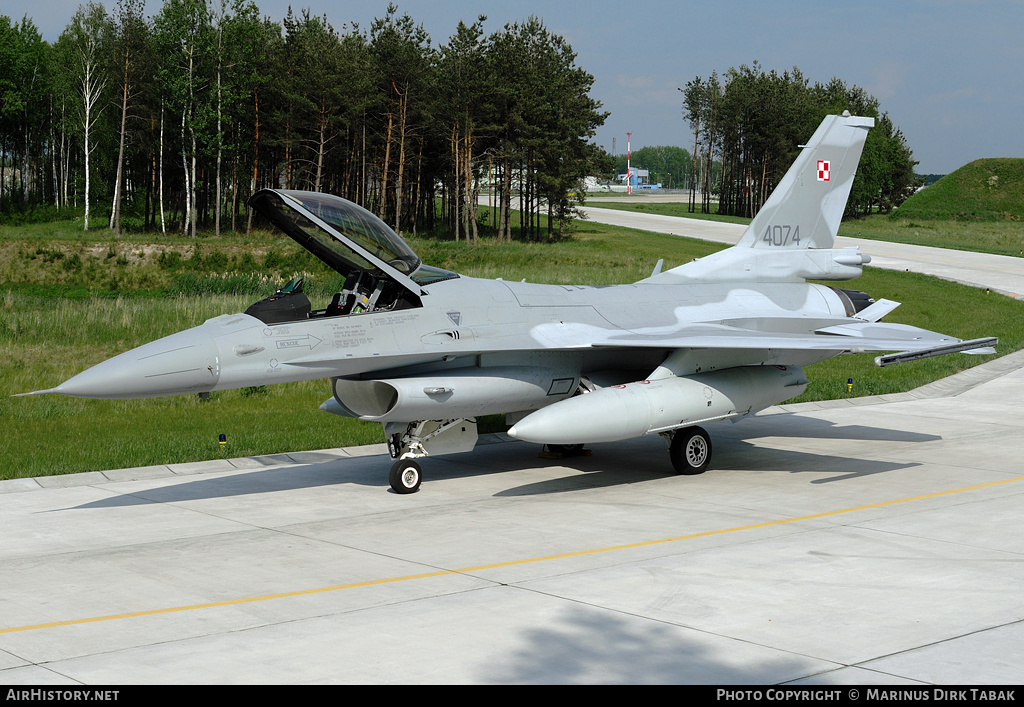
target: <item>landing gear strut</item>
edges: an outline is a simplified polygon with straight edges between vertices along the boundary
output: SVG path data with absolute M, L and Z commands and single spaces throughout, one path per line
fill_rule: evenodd
M 677 430 L 673 433 L 669 447 L 669 453 L 672 464 L 677 473 L 685 475 L 695 475 L 703 473 L 708 467 L 712 454 L 712 447 L 710 437 L 704 429 L 698 426 L 693 426 Z

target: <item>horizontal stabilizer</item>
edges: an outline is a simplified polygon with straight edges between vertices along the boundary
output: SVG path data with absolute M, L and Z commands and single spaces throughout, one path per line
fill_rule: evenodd
M 899 302 L 881 298 L 869 306 L 856 313 L 855 318 L 869 322 L 878 322 L 880 319 L 900 306 Z

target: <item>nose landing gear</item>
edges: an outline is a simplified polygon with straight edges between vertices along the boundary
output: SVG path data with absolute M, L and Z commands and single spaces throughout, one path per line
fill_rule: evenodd
M 422 472 L 418 463 L 411 459 L 403 459 L 395 462 L 390 469 L 389 480 L 392 489 L 399 494 L 408 494 L 416 492 L 419 488 L 422 480 Z

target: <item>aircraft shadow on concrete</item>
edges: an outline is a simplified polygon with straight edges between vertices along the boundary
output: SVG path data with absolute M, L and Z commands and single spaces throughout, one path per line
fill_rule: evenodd
M 558 459 L 540 458 L 540 445 L 513 443 L 479 445 L 473 453 L 435 457 L 425 463 L 425 494 L 431 481 L 460 479 L 512 471 L 564 467 L 568 473 L 558 478 L 507 488 L 493 495 L 501 497 L 561 493 L 675 477 L 663 441 L 650 437 L 637 440 L 588 446 L 592 455 Z M 816 484 L 835 482 L 917 466 L 915 462 L 893 462 L 788 449 L 759 448 L 751 440 L 761 437 L 776 437 L 870 441 L 928 442 L 942 439 L 936 435 L 857 425 L 838 425 L 826 420 L 784 414 L 753 418 L 741 437 L 730 437 L 729 424 L 712 427 L 714 458 L 710 472 L 766 472 L 809 473 L 828 476 L 809 481 Z M 389 459 L 383 455 L 349 458 L 304 453 L 296 455 L 313 463 L 252 470 L 223 476 L 204 476 L 183 482 L 132 492 L 74 507 L 80 509 L 181 502 L 349 484 L 387 488 Z M 687 477 L 680 476 L 679 483 L 686 483 Z
M 760 417 L 738 423 L 734 429 L 730 422 L 709 426 L 713 441 L 714 455 L 709 472 L 779 472 L 818 474 L 819 478 L 810 479 L 811 484 L 829 483 L 918 466 L 917 462 L 900 462 L 868 459 L 842 452 L 832 455 L 799 450 L 759 447 L 752 440 L 764 437 L 802 438 L 844 441 L 921 443 L 942 440 L 940 435 L 928 434 L 859 425 L 837 425 L 832 422 L 790 413 Z M 665 478 L 674 476 L 663 442 L 649 438 L 638 440 L 594 446 L 592 456 L 571 458 L 553 463 L 588 472 L 586 476 L 574 475 L 555 480 L 547 480 L 498 492 L 499 497 L 560 492 Z M 687 477 L 680 477 L 680 482 L 685 483 Z
M 804 451 L 782 450 L 758 447 L 744 440 L 722 439 L 715 442 L 715 461 L 706 474 L 725 473 L 773 472 L 816 474 L 808 483 L 817 484 L 835 482 L 919 466 L 919 462 L 897 462 L 818 454 Z M 549 479 L 500 491 L 495 496 L 519 496 L 577 491 L 585 488 L 606 487 L 677 477 L 680 484 L 685 484 L 696 477 L 679 476 L 673 470 L 667 459 L 656 457 L 639 461 L 635 455 L 614 452 L 609 444 L 594 449 L 592 457 L 582 457 L 554 462 L 586 474 L 574 473 L 558 479 Z
M 184 481 L 181 477 L 168 477 L 154 482 L 173 479 L 168 485 L 127 492 L 113 497 L 76 506 L 72 509 L 91 509 L 192 501 L 350 484 L 389 489 L 387 470 L 392 461 L 384 455 L 344 458 L 312 453 L 296 453 L 296 457 L 313 462 L 233 472 L 226 475 L 200 475 Z M 553 461 L 537 458 L 537 445 L 501 445 L 514 448 L 519 453 L 505 454 L 491 468 L 481 469 L 478 453 L 431 458 L 427 479 L 468 477 L 519 469 L 548 467 Z M 450 464 L 462 455 L 469 464 Z M 485 450 L 495 445 L 484 445 L 479 448 Z
M 221 476 L 204 475 L 168 485 L 128 492 L 111 498 L 75 506 L 74 509 L 103 508 L 192 501 L 278 492 L 344 484 L 357 484 L 387 487 L 387 474 L 359 462 L 368 458 L 353 458 L 298 465 L 252 470 Z M 369 457 L 377 464 L 381 462 L 380 458 Z
M 822 439 L 868 441 L 926 442 L 942 440 L 941 435 L 923 433 L 872 426 L 838 424 L 828 420 L 804 416 L 798 413 L 784 413 L 756 416 L 741 420 L 735 424 L 721 424 L 711 428 L 713 435 L 746 439 L 771 436 L 776 437 Z
M 542 627 L 529 628 L 515 638 L 521 646 L 501 661 L 489 666 L 474 677 L 483 683 L 524 684 L 777 684 L 782 680 L 792 680 L 822 671 L 822 661 L 775 651 L 773 655 L 761 655 L 757 661 L 723 661 L 707 642 L 697 640 L 688 628 L 654 620 L 627 620 L 613 610 L 576 607 L 559 614 Z M 719 650 L 734 640 L 723 636 L 717 639 Z M 684 595 L 677 599 L 682 606 L 675 610 L 685 610 L 689 598 Z

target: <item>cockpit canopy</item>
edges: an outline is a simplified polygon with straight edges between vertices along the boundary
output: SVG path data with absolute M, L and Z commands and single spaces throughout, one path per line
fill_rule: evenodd
M 386 277 L 418 296 L 420 286 L 458 277 L 455 273 L 425 265 L 408 245 L 378 217 L 354 203 L 333 195 L 304 191 L 265 189 L 256 193 L 250 200 L 250 205 L 294 240 L 332 268 L 347 277 L 364 272 L 379 278 Z
M 246 312 L 268 324 L 273 324 L 312 318 L 345 316 L 420 307 L 425 285 L 459 277 L 455 273 L 425 265 L 405 242 L 381 220 L 360 206 L 339 197 L 313 192 L 265 189 L 256 193 L 249 202 L 252 207 L 295 241 L 345 278 L 344 285 L 324 308 L 315 310 L 302 290 L 301 280 L 294 281 L 271 296 L 252 305 Z

